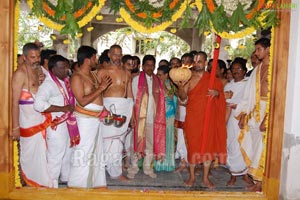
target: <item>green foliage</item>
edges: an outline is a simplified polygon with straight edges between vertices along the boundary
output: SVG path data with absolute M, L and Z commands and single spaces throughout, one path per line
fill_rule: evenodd
M 50 38 L 51 33 L 52 35 L 53 30 L 41 24 L 38 19 L 33 16 L 28 14 L 27 12 L 22 11 L 21 10 L 19 19 L 18 36 L 18 53 L 22 54 L 22 51 L 23 45 L 29 42 L 33 42 L 37 39 L 45 45 L 45 48 L 51 48 L 52 46 L 52 41 Z M 38 26 L 43 26 L 42 30 L 38 30 Z
M 233 59 L 237 57 L 241 57 L 247 60 L 248 60 L 248 65 L 252 65 L 251 64 L 250 58 L 252 53 L 255 49 L 255 44 L 256 37 L 254 36 L 249 36 L 238 40 L 238 46 L 235 48 L 228 46 L 228 50 L 229 59 L 233 60 Z
M 39 17 L 43 16 L 43 12 L 42 1 L 38 0 L 34 0 L 33 3 L 32 13 L 38 17 Z
M 246 16 L 249 12 L 249 10 L 245 10 L 242 4 L 239 2 L 236 9 L 235 9 L 230 17 L 224 10 L 224 5 L 216 6 L 214 12 L 210 13 L 206 4 L 203 2 L 203 7 L 193 27 L 198 27 L 200 35 L 204 30 L 211 30 L 211 26 L 210 22 L 211 22 L 215 30 L 220 33 L 224 31 L 228 32 L 232 31 L 237 32 L 248 27 L 253 27 L 258 30 L 268 28 L 272 26 L 277 26 L 279 22 L 278 13 L 271 9 L 263 9 L 258 11 L 254 13 L 254 15 L 251 19 L 247 19 Z M 251 6 L 257 6 L 257 2 L 256 2 Z
M 247 26 L 250 26 L 250 21 L 246 19 L 245 14 L 243 8 L 243 7 L 240 2 L 239 2 L 236 10 L 229 19 L 229 29 L 233 31 L 234 32 L 236 32 L 240 30 L 240 22 Z M 226 13 L 225 14 L 226 16 Z
M 191 21 L 193 17 L 192 8 L 191 9 L 190 5 L 187 5 L 187 7 L 184 13 L 183 14 L 184 18 L 183 16 L 179 25 L 180 30 L 181 29 L 184 28 L 190 28 L 191 26 L 190 20 Z
M 216 8 L 214 13 L 212 13 L 211 18 L 212 22 L 214 25 L 215 30 L 218 32 L 222 32 L 222 31 L 227 29 L 227 25 L 229 21 L 226 17 L 223 16 L 226 16 L 226 12 L 224 10 L 224 6 L 222 5 Z
M 209 11 L 205 1 L 201 0 L 203 5 L 202 9 L 198 15 L 197 20 L 193 19 L 193 11 L 189 4 L 195 3 L 195 0 L 188 1 L 180 0 L 172 10 L 169 5 L 173 0 L 166 0 L 163 2 L 163 6 L 155 7 L 147 0 L 131 0 L 132 3 L 135 9 L 135 13 L 131 13 L 131 17 L 142 24 L 146 27 L 149 28 L 161 22 L 170 21 L 172 16 L 180 7 L 182 3 L 187 3 L 187 5 L 178 28 L 184 28 L 192 26 L 191 20 L 195 20 L 193 26 L 199 29 L 199 34 L 206 30 L 211 30 L 212 25 L 217 32 L 230 31 L 237 32 L 248 27 L 253 27 L 258 30 L 261 29 L 265 29 L 269 27 L 278 25 L 279 21 L 277 12 L 273 9 L 263 9 L 251 14 L 255 15 L 251 19 L 247 19 L 246 16 L 251 9 L 246 10 L 240 2 L 235 10 L 230 16 L 226 13 L 223 5 L 215 6 L 214 13 Z M 61 22 L 64 26 L 61 33 L 64 34 L 70 34 L 74 38 L 77 33 L 82 32 L 78 24 L 78 20 L 73 15 L 74 12 L 83 7 L 88 3 L 99 4 L 99 0 L 57 0 L 57 5 L 52 7 L 55 12 L 55 19 L 61 21 L 62 16 L 66 16 L 66 20 L 65 23 Z M 112 12 L 116 15 L 122 7 L 129 11 L 131 9 L 126 6 L 125 1 L 117 0 L 105 1 L 110 10 Z M 43 11 L 42 2 L 45 1 L 49 3 L 50 0 L 33 0 L 33 6 L 32 13 L 37 16 L 43 16 Z M 251 8 L 255 7 L 258 5 L 257 1 L 253 1 Z M 139 13 L 145 13 L 145 18 L 135 15 Z M 163 16 L 153 16 L 154 13 L 163 13 Z M 261 18 L 262 12 L 264 16 Z
M 198 28 L 199 30 L 199 35 L 201 35 L 202 34 L 204 30 L 209 30 L 210 28 L 210 21 L 211 15 L 209 11 L 208 10 L 207 6 L 203 6 L 203 7 L 201 11 L 198 16 L 197 20 L 195 22 L 194 26 Z
M 120 8 L 124 6 L 124 4 L 125 6 L 124 1 L 116 0 L 110 0 L 109 2 L 108 0 L 110 11 L 108 12 L 113 12 L 114 16 L 115 15 L 119 12 Z

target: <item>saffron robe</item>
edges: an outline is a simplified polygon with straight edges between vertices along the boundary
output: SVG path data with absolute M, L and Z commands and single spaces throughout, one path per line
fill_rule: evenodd
M 226 125 L 225 118 L 226 106 L 224 94 L 223 89 L 223 84 L 217 78 L 215 81 L 212 89 L 219 91 L 219 96 L 211 99 L 211 114 L 209 122 L 208 135 L 206 141 L 203 141 L 203 137 L 205 116 L 207 103 L 210 97 L 208 95 L 209 81 L 210 77 L 209 73 L 205 72 L 202 77 L 197 84 L 192 90 L 188 92 L 188 100 L 186 108 L 186 117 L 184 125 L 184 130 L 186 135 L 186 139 L 188 154 L 188 162 L 191 164 L 196 164 L 204 162 L 209 160 L 213 160 L 218 157 L 220 163 L 226 163 L 227 152 L 226 151 Z M 201 153 L 201 148 L 204 144 L 204 153 Z

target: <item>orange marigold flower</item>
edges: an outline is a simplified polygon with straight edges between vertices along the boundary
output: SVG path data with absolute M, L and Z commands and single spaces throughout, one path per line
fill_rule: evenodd
M 210 12 L 213 13 L 215 8 L 214 1 L 212 0 L 206 0 L 206 4 Z
M 135 12 L 135 8 L 133 4 L 132 4 L 130 0 L 125 0 L 125 3 L 130 10 L 131 12 Z
M 156 18 L 160 18 L 162 15 L 162 13 L 160 12 L 155 12 L 157 13 L 153 13 L 152 16 L 152 17 Z
M 173 0 L 170 4 L 170 6 L 169 4 L 170 9 L 174 9 L 174 8 L 179 1 L 180 0 Z
M 47 3 L 43 2 L 43 7 L 45 11 L 48 15 L 53 16 L 55 15 L 55 11 L 50 8 Z
M 264 4 L 264 0 L 259 0 L 257 7 L 252 8 L 251 10 L 246 16 L 247 19 L 251 19 L 257 12 L 263 8 Z
M 92 6 L 92 2 L 88 2 L 88 4 L 84 7 L 78 10 L 78 11 L 74 13 L 74 17 L 77 18 L 81 16 Z
M 139 17 L 145 19 L 147 18 L 147 14 L 143 12 L 141 13 L 135 14 Z

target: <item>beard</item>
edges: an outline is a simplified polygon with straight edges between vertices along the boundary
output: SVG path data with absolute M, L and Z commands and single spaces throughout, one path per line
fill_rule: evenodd
M 38 69 L 36 68 L 40 67 L 40 63 L 38 62 L 34 63 L 30 66 L 34 69 Z
M 111 61 L 111 64 L 115 66 L 121 66 L 121 60 L 114 60 L 116 61 Z

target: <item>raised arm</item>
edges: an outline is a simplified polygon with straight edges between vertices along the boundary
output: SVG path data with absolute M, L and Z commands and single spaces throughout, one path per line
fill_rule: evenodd
M 177 92 L 179 99 L 180 103 L 186 102 L 187 100 L 187 96 L 189 84 L 189 81 L 178 81 L 180 82 L 175 82 L 175 83 L 178 87 L 178 92 Z

